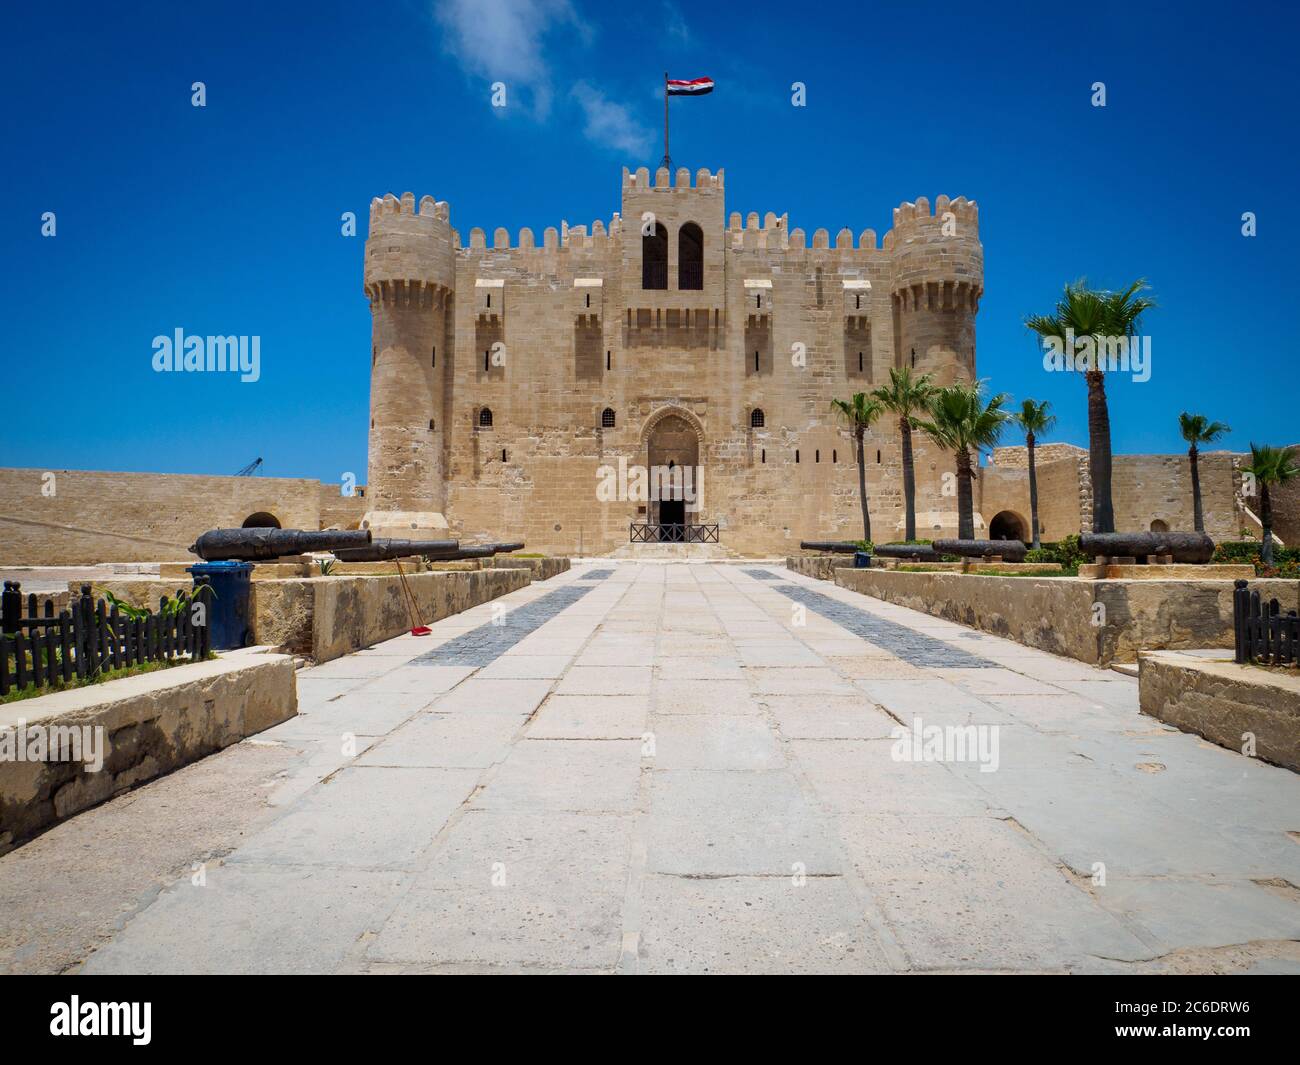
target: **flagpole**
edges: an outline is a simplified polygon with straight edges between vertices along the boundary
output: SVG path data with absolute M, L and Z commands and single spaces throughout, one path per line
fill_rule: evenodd
M 664 71 L 664 137 L 665 151 L 663 160 L 661 166 L 665 168 L 671 169 L 671 160 L 669 150 L 669 110 L 668 87 L 668 72 Z

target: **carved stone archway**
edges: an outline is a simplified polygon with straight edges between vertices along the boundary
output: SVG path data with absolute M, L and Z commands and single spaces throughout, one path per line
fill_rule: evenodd
M 703 428 L 698 418 L 690 411 L 680 406 L 670 405 L 656 410 L 646 421 L 641 432 L 641 450 L 647 470 L 653 478 L 657 468 L 664 469 L 682 468 L 690 471 L 685 482 L 688 498 L 702 499 L 702 455 L 704 448 Z M 647 521 L 653 524 L 700 524 L 703 519 L 701 510 L 686 510 L 678 500 L 650 500 L 647 504 Z

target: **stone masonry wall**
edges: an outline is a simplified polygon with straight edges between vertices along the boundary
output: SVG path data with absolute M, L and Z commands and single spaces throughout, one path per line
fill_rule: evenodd
M 703 468 L 703 497 L 692 523 L 718 523 L 726 547 L 747 554 L 785 553 L 806 537 L 861 536 L 854 441 L 833 418 L 829 401 L 882 385 L 893 365 L 913 365 L 946 381 L 970 377 L 974 369 L 974 321 L 983 284 L 976 205 L 943 197 L 900 206 L 882 243 L 873 231 L 805 234 L 775 212 L 725 215 L 723 173 L 624 171 L 620 211 L 610 221 L 545 231 L 539 245 L 531 231 L 471 230 L 467 243 L 447 223 L 448 205 L 393 195 L 374 202 L 367 250 L 366 285 L 375 319 L 369 495 L 374 503 L 444 512 L 455 535 L 524 538 L 532 550 L 601 554 L 628 542 L 628 523 L 655 517 L 652 501 L 597 499 L 601 471 L 648 464 L 649 453 L 664 449 L 659 427 L 687 425 Z M 893 540 L 903 529 L 898 425 L 883 418 L 864 441 L 874 536 Z M 940 491 L 953 462 L 917 434 L 918 523 L 928 536 L 956 530 L 955 500 Z M 667 289 L 643 288 L 642 227 L 662 226 L 668 234 Z M 682 288 L 680 233 L 691 222 L 704 231 L 700 288 Z M 443 324 L 449 336 L 435 358 L 432 350 Z
M 320 528 L 320 483 L 314 480 L 253 477 L 241 477 L 0 468 L 0 565 L 65 565 L 83 563 L 176 560 L 193 560 L 187 549 L 197 535 L 209 528 L 239 526 L 253 513 L 269 512 L 286 528 Z

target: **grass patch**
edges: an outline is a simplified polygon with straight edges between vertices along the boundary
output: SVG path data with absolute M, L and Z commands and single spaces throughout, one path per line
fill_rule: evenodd
M 25 688 L 12 690 L 0 699 L 0 705 L 11 703 L 58 692 L 87 687 L 123 678 L 151 673 L 191 663 L 190 657 L 176 657 L 178 658 L 143 663 L 104 672 L 85 678 L 74 677 L 65 684 L 60 680 L 54 684 L 37 687 L 33 684 L 28 684 Z M 217 654 L 209 652 L 208 660 L 217 659 Z
M 1046 572 L 1032 572 L 1010 569 L 985 569 L 964 573 L 960 570 L 949 569 L 934 565 L 921 563 L 922 564 L 906 564 L 896 567 L 897 571 L 947 573 L 967 576 L 1018 577 L 1016 578 L 1071 576 L 1065 572 L 1058 573 Z

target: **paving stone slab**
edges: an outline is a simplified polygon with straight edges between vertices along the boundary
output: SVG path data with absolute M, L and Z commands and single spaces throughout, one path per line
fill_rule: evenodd
M 358 736 L 383 736 L 412 717 L 437 696 L 393 693 L 370 693 L 352 692 L 308 710 L 258 735 L 265 740 L 289 741 L 315 737 L 351 734 Z
M 232 863 L 327 866 L 383 869 L 411 867 L 448 820 L 474 790 L 480 771 L 472 769 L 386 768 L 348 766 L 312 790 L 276 822 L 252 837 L 226 859 Z
M 571 655 L 525 655 L 508 652 L 477 672 L 476 676 L 480 679 L 557 679 L 573 660 Z
M 695 770 L 665 770 L 652 773 L 650 812 L 647 821 L 647 870 L 686 876 L 740 875 L 790 875 L 800 867 L 808 874 L 843 873 L 844 855 L 834 834 L 830 819 L 806 798 L 793 774 L 785 771 L 749 772 L 718 772 Z
M 422 713 L 371 747 L 357 759 L 357 764 L 365 766 L 416 767 L 455 769 L 481 769 L 502 761 L 510 749 L 512 740 L 522 727 L 521 719 L 505 714 L 485 714 L 481 715 Z
M 90 957 L 79 971 L 89 974 L 326 974 L 336 972 L 366 933 L 376 931 L 399 896 L 404 880 L 399 872 L 338 868 L 287 867 L 255 864 L 214 865 L 206 870 L 206 887 L 195 886 L 188 875 L 163 892 L 147 910 L 135 917 L 117 937 Z
M 528 727 L 527 736 L 531 739 L 632 739 L 640 741 L 647 731 L 650 699 L 648 695 L 621 695 L 599 696 L 577 695 L 551 695 L 542 705 Z
M 914 967 L 922 969 L 1047 970 L 1082 966 L 1097 958 L 1137 960 L 1158 954 L 1072 882 L 1008 822 L 986 818 L 957 818 L 874 815 L 841 824 L 853 861 Z
M 758 697 L 746 681 L 687 681 L 677 680 L 659 673 L 655 677 L 652 693 L 655 712 L 659 714 L 761 714 Z
M 613 970 L 622 950 L 622 914 L 627 872 L 630 826 L 627 818 L 473 812 L 463 817 L 369 948 L 367 958 L 375 962 L 411 962 L 426 965 L 529 966 L 558 971 Z
M 546 679 L 482 679 L 475 677 L 464 682 L 455 689 L 432 702 L 429 707 L 440 713 L 461 713 L 529 715 L 535 711 L 553 687 L 554 681 Z
M 744 673 L 753 691 L 759 694 L 806 694 L 849 695 L 854 693 L 853 686 L 838 676 L 834 670 L 821 666 L 803 667 L 748 667 Z
M 825 742 L 814 740 L 793 740 L 789 745 L 822 806 L 843 815 L 855 816 L 886 812 L 904 815 L 943 814 L 959 817 L 984 815 L 990 806 L 986 797 L 970 783 L 957 775 L 945 763 L 897 760 L 892 756 L 895 740 L 882 740 Z
M 865 697 L 854 696 L 798 695 L 791 696 L 763 695 L 760 701 L 774 716 L 781 736 L 785 739 L 880 739 L 889 737 L 896 724 L 895 720 Z
M 735 974 L 877 973 L 890 972 L 886 957 L 852 890 L 841 877 L 804 877 L 798 887 L 792 877 L 737 877 L 705 879 L 650 875 L 645 882 L 636 972 L 646 973 Z
M 665 715 L 656 721 L 652 730 L 655 747 L 652 763 L 655 769 L 752 770 L 780 769 L 786 762 L 775 735 L 764 719 L 754 716 L 717 715 Z
M 525 740 L 517 744 L 483 789 L 473 798 L 473 808 L 484 810 L 574 812 L 626 812 L 635 807 L 641 771 L 641 742 L 621 740 Z
M 1091 892 L 1101 906 L 1139 928 L 1160 944 L 1160 953 L 1199 948 L 1210 948 L 1261 941 L 1300 941 L 1300 888 L 1279 882 L 1161 878 L 1108 878 L 1105 886 L 1094 887 Z

